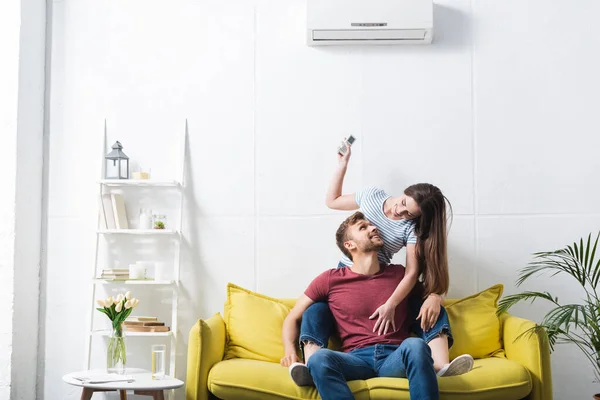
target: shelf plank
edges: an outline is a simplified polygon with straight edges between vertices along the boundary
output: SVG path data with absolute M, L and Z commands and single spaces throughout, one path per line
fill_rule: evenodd
M 111 234 L 134 235 L 141 235 L 139 236 L 148 235 L 175 235 L 179 234 L 179 230 L 165 229 L 102 229 L 97 231 L 97 233 L 107 235 Z
M 92 281 L 98 284 L 114 284 L 137 285 L 170 285 L 175 283 L 175 280 L 170 280 L 158 281 L 149 279 L 131 280 L 113 280 L 107 279 L 97 278 Z
M 99 181 L 99 183 L 107 186 L 122 187 L 147 187 L 176 187 L 180 186 L 180 182 L 173 180 L 164 180 L 142 179 L 105 179 Z
M 172 336 L 173 331 L 163 332 L 134 332 L 125 330 L 124 334 L 127 338 L 128 336 L 151 337 L 167 337 Z M 91 331 L 89 335 L 98 336 L 110 336 L 110 330 L 97 330 L 95 331 Z

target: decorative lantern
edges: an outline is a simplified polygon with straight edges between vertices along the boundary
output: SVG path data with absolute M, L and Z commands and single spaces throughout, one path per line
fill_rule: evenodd
M 112 147 L 112 151 L 105 156 L 106 164 L 106 179 L 129 179 L 129 157 L 123 153 L 121 144 L 118 140 Z

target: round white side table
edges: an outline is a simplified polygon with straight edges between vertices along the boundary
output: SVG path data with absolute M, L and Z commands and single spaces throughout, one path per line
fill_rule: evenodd
M 134 368 L 127 368 L 125 374 L 127 376 L 132 376 L 134 382 L 125 382 L 89 383 L 76 379 L 77 376 L 106 375 L 106 370 L 95 370 L 74 372 L 63 376 L 63 381 L 71 385 L 82 387 L 82 391 L 81 400 L 90 400 L 94 392 L 119 391 L 121 400 L 127 400 L 127 391 L 133 391 L 133 394 L 151 396 L 155 400 L 164 400 L 164 390 L 175 389 L 180 387 L 184 384 L 181 380 L 169 377 L 158 380 L 153 380 L 150 372 L 142 369 Z

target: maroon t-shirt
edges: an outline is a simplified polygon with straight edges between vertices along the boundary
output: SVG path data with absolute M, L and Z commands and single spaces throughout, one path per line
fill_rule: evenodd
M 407 320 L 408 308 L 406 299 L 396 307 L 395 316 L 396 331 L 381 335 L 373 331 L 377 318 L 369 319 L 376 309 L 388 300 L 404 276 L 405 271 L 404 267 L 397 265 L 382 266 L 379 272 L 370 276 L 355 273 L 348 267 L 333 269 L 324 272 L 312 281 L 304 293 L 313 301 L 327 301 L 335 319 L 342 344 L 342 351 L 348 352 L 354 349 L 379 344 L 393 344 L 398 345 L 409 336 L 409 325 Z

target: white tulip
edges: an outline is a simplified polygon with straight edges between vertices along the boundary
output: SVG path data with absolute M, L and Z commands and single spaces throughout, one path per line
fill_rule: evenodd
M 115 305 L 117 302 L 121 302 L 124 298 L 123 294 L 119 294 L 116 299 L 115 301 Z
M 139 305 L 139 299 L 135 298 L 131 300 L 133 301 L 132 307 L 135 307 L 133 308 L 137 307 L 138 303 Z
M 125 309 L 129 309 L 133 307 L 132 306 L 131 300 L 127 300 L 125 303 Z
M 123 305 L 123 304 L 124 303 L 120 302 L 116 305 L 115 310 L 117 313 L 121 312 Z
M 96 301 L 98 305 L 98 306 L 103 307 L 105 307 L 105 303 L 104 300 L 99 299 L 99 300 Z
M 105 301 L 105 303 L 106 307 L 110 307 L 113 303 L 114 300 L 113 299 L 110 295 Z
M 128 300 L 132 299 L 131 298 L 131 292 L 129 291 L 128 290 L 125 294 L 125 298 Z

